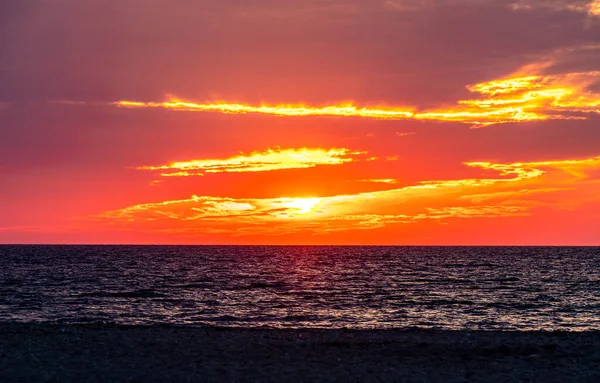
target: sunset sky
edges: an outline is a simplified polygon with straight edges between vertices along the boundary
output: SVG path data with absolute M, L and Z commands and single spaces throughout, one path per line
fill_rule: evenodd
M 303 244 L 337 244 L 600 245 L 600 1 L 524 0 L 22 0 L 0 2 L 0 243 Z

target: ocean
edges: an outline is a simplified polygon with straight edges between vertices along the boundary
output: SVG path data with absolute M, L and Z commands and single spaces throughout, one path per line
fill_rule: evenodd
M 211 325 L 243 327 L 312 328 L 360 328 L 364 329 L 415 328 L 470 330 L 600 330 L 600 247 L 399 247 L 349 246 L 99 246 L 1 245 L 0 250 L 0 321 L 9 322 Z

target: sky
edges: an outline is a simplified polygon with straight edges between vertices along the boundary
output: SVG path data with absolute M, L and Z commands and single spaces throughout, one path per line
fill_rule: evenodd
M 512 245 L 599 245 L 600 237 L 600 1 L 576 0 L 203 0 L 7 0 L 0 3 L 0 243 L 279 244 Z

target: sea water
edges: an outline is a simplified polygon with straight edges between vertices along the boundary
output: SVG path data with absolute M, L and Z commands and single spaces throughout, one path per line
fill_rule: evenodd
M 600 247 L 434 247 L 270 246 L 41 246 L 2 245 L 0 249 L 0 321 L 71 323 L 163 324 L 261 327 L 379 328 L 414 328 L 497 330 L 600 330 Z

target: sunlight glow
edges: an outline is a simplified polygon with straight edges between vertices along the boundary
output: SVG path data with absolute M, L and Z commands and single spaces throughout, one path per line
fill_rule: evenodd
M 320 198 L 296 198 L 283 201 L 282 206 L 291 209 L 296 209 L 295 213 L 301 214 L 305 214 L 310 212 L 318 205 L 321 200 Z
M 304 198 L 231 198 L 194 195 L 188 199 L 142 204 L 105 212 L 90 219 L 105 223 L 113 227 L 120 225 L 126 230 L 136 227 L 150 227 L 168 231 L 192 233 L 200 232 L 227 233 L 234 235 L 278 235 L 302 232 L 312 234 L 322 234 L 334 231 L 375 229 L 394 224 L 408 224 L 426 221 L 444 222 L 451 219 L 518 217 L 529 215 L 531 209 L 545 204 L 549 208 L 563 209 L 590 201 L 597 201 L 597 191 L 600 186 L 597 175 L 600 170 L 600 156 L 591 158 L 508 163 L 466 162 L 466 166 L 496 173 L 490 177 L 423 181 L 411 185 L 393 189 L 351 194 Z M 577 191 L 572 200 L 565 198 L 544 203 L 544 196 L 550 193 L 569 193 Z

